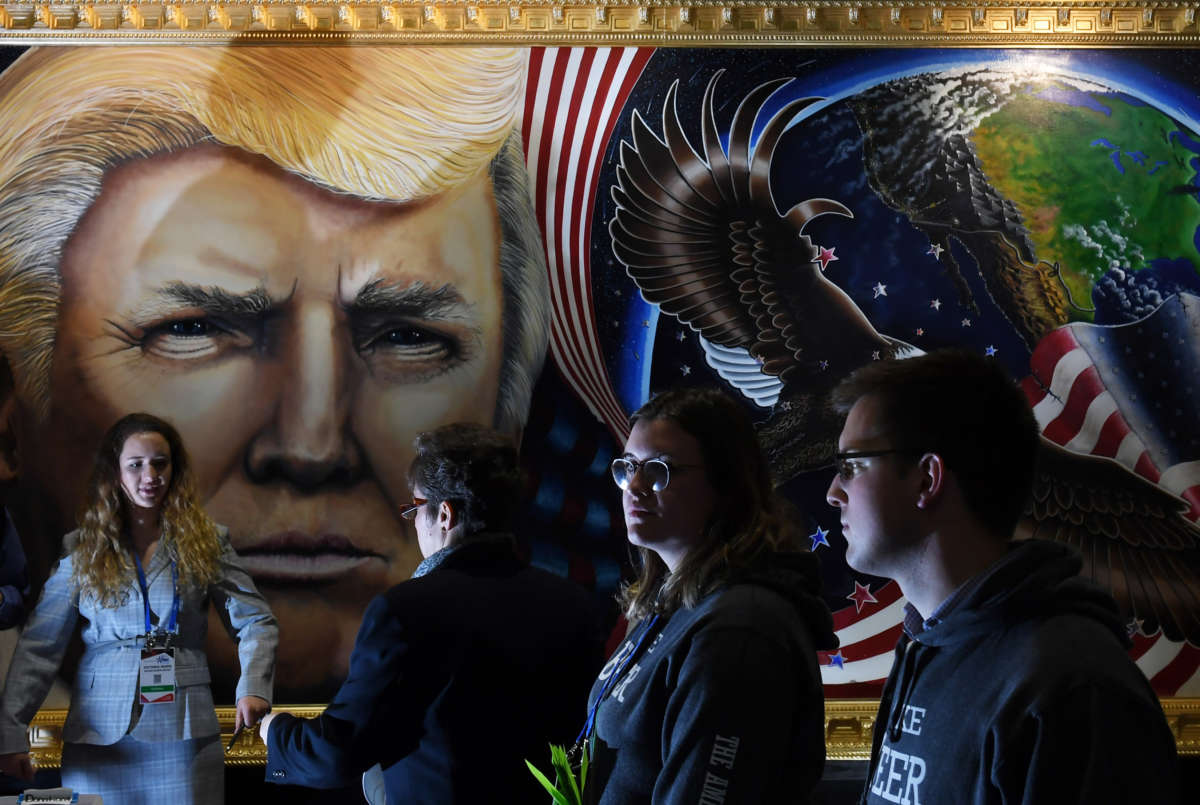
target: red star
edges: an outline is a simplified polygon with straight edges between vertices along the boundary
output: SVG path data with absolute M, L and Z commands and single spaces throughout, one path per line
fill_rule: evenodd
M 861 584 L 856 579 L 854 592 L 845 597 L 854 602 L 856 606 L 856 613 L 861 613 L 862 608 L 868 603 L 877 603 L 877 599 L 870 591 L 869 586 Z
M 820 263 L 821 272 L 824 272 L 830 262 L 837 261 L 840 259 L 833 253 L 836 247 L 832 248 L 819 247 L 819 255 L 812 261 Z

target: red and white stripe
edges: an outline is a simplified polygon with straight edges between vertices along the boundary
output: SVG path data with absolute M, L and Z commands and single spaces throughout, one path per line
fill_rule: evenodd
M 615 395 L 598 342 L 591 282 L 590 239 L 597 194 L 597 179 L 610 136 L 628 97 L 653 52 L 653 48 L 549 48 L 532 50 L 523 126 L 526 160 L 534 193 L 535 210 L 543 231 L 552 305 L 550 354 L 567 382 L 598 419 L 607 426 L 621 443 L 627 435 L 627 413 Z
M 1112 458 L 1137 473 L 1185 499 L 1190 505 L 1188 517 L 1194 521 L 1200 518 L 1200 462 L 1184 462 L 1163 470 L 1156 465 L 1143 442 L 1124 419 L 1113 396 L 1104 386 L 1092 358 L 1076 339 L 1071 326 L 1059 328 L 1042 339 L 1031 356 L 1032 375 L 1021 383 L 1044 436 L 1072 450 Z M 1192 696 L 1200 694 L 1200 648 L 1166 640 L 1160 634 L 1150 637 L 1137 637 L 1131 654 L 1159 694 L 1170 696 Z

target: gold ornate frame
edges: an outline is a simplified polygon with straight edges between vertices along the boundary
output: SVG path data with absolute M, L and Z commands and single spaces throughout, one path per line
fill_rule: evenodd
M 827 700 L 825 708 L 825 727 L 827 758 L 831 760 L 868 760 L 870 753 L 872 732 L 879 701 L 870 699 Z M 62 749 L 61 730 L 68 711 L 59 709 L 39 711 L 29 729 L 31 753 L 37 766 L 56 768 L 60 766 Z M 1163 707 L 1180 755 L 1200 756 L 1200 698 L 1174 698 L 1162 700 Z M 226 757 L 226 764 L 236 766 L 266 765 L 266 748 L 255 730 L 243 733 Z M 235 714 L 234 707 L 217 707 L 222 745 L 226 744 L 233 734 Z M 316 716 L 324 709 L 323 705 L 285 706 L 276 709 L 304 717 Z
M 214 0 L 210 2 L 131 2 L 28 0 L 0 0 L 0 45 L 57 44 L 459 44 L 645 46 L 842 47 L 1200 47 L 1199 2 L 1146 2 L 1142 0 L 1034 0 L 937 3 L 920 0 L 731 0 L 578 2 L 574 0 L 333 0 L 329 2 L 274 2 L 270 0 Z M 826 743 L 830 760 L 868 759 L 877 702 L 869 699 L 845 699 L 826 702 Z M 1200 755 L 1200 698 L 1172 698 L 1162 702 L 1181 755 Z M 61 732 L 66 710 L 42 710 L 30 726 L 31 751 L 38 765 L 57 768 L 61 759 Z M 265 747 L 253 731 L 240 738 L 225 760 L 230 765 L 265 764 Z M 223 743 L 233 734 L 234 708 L 219 707 Z M 316 716 L 324 705 L 280 706 L 299 716 Z
M 964 3 L 915 0 L 697 0 L 617 0 L 613 2 L 468 0 L 332 0 L 324 2 L 274 2 L 270 0 L 214 0 L 210 2 L 130 2 L 30 0 L 0 0 L 0 44 L 177 42 L 184 43 L 464 43 L 710 46 L 913 46 L 1196 46 L 1200 41 L 1196 2 L 1144 2 L 1140 0 L 1035 0 Z

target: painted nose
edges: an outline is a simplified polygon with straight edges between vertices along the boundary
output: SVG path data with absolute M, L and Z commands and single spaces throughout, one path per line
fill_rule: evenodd
M 286 347 L 286 357 L 289 367 L 288 377 L 279 390 L 277 406 L 271 421 L 254 439 L 246 457 L 246 470 L 251 479 L 259 483 L 281 480 L 307 492 L 323 486 L 346 487 L 358 481 L 364 463 L 360 448 L 351 432 L 349 417 L 351 397 L 345 348 L 333 311 L 326 306 L 311 305 L 297 314 L 297 321 Z

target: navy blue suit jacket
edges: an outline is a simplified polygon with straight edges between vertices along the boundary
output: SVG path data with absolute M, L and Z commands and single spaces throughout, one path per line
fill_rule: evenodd
M 318 788 L 342 787 L 356 783 L 359 775 L 376 763 L 382 764 L 389 803 L 539 802 L 547 798 L 524 764 L 526 757 L 545 768 L 549 742 L 570 744 L 584 721 L 588 691 L 602 661 L 602 638 L 589 596 L 570 582 L 519 562 L 509 540 L 491 539 L 458 547 L 432 572 L 393 587 L 368 605 L 351 657 L 348 677 L 322 716 L 306 720 L 280 713 L 269 729 L 266 780 Z

